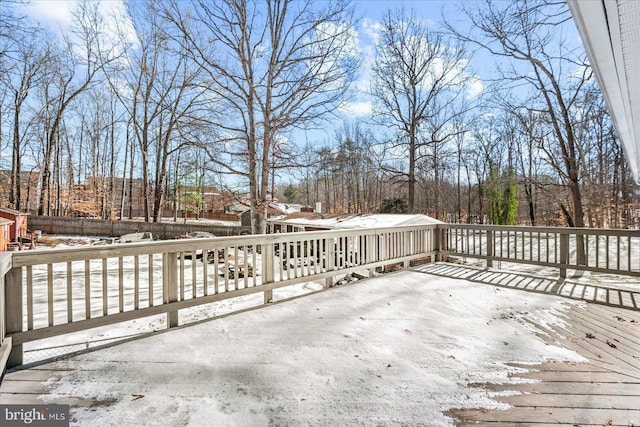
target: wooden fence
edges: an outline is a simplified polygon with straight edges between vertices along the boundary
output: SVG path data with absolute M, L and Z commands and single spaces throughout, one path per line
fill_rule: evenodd
M 332 286 L 335 277 L 361 271 L 371 274 L 376 268 L 398 263 L 408 266 L 412 260 L 435 255 L 434 238 L 435 226 L 316 232 L 180 240 L 39 251 L 14 252 L 11 256 L 11 267 L 5 275 L 6 297 L 3 316 L 7 335 L 13 341 L 7 367 L 22 365 L 24 343 L 54 336 L 159 314 L 166 314 L 168 327 L 177 326 L 181 309 L 254 293 L 263 292 L 265 304 L 273 300 L 273 289 L 324 278 L 326 286 Z
M 169 222 L 151 223 L 136 221 L 105 220 L 82 218 L 74 218 L 39 216 L 30 216 L 29 221 L 29 229 L 34 230 L 40 230 L 46 233 L 53 234 L 118 237 L 124 234 L 142 232 L 150 232 L 156 237 L 162 239 L 171 239 L 189 232 L 198 231 L 206 231 L 218 236 L 244 235 L 250 233 L 250 227 L 213 225 L 205 223 L 201 224 L 187 223 L 188 224 Z

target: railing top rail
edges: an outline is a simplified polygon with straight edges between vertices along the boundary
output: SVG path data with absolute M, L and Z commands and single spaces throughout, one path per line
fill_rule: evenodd
M 599 229 L 589 228 L 567 227 L 551 227 L 529 226 L 510 226 L 500 225 L 478 224 L 460 224 L 445 223 L 438 224 L 438 228 L 450 229 L 452 228 L 478 230 L 486 230 L 509 231 L 543 233 L 571 234 L 588 235 L 630 236 L 640 236 L 640 230 L 618 229 Z
M 49 263 L 66 262 L 140 255 L 193 251 L 205 248 L 218 248 L 258 244 L 279 243 L 327 238 L 379 234 L 391 232 L 436 229 L 435 225 L 409 226 L 382 228 L 368 228 L 344 230 L 335 230 L 304 232 L 207 238 L 166 240 L 162 241 L 119 244 L 100 246 L 85 246 L 77 248 L 64 248 L 41 251 L 12 252 L 12 267 L 19 267 Z

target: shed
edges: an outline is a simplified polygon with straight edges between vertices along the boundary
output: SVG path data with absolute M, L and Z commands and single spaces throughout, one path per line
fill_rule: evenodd
M 11 209 L 5 208 L 0 208 L 0 218 L 3 218 L 12 221 L 13 224 L 10 227 L 10 232 L 9 236 L 11 241 L 21 241 L 21 239 L 27 237 L 28 223 L 28 217 L 30 214 Z
M 0 252 L 6 251 L 11 240 L 10 237 L 10 229 L 13 224 L 13 221 L 2 218 L 0 218 Z

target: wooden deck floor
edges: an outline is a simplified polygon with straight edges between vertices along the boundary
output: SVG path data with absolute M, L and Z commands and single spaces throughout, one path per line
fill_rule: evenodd
M 457 421 L 457 426 L 487 425 L 540 426 L 559 425 L 582 426 L 640 426 L 640 312 L 636 304 L 640 302 L 637 292 L 622 291 L 574 283 L 501 272 L 492 272 L 476 269 L 441 264 L 428 266 L 422 270 L 481 282 L 493 285 L 553 294 L 574 299 L 583 299 L 588 302 L 583 306 L 574 306 L 565 312 L 564 325 L 535 325 L 539 336 L 550 344 L 560 345 L 576 352 L 588 359 L 587 363 L 549 363 L 538 366 L 522 366 L 529 371 L 516 377 L 524 382 L 513 384 L 470 384 L 470 386 L 484 389 L 495 394 L 494 399 L 512 406 L 506 410 L 468 409 L 452 411 L 448 414 Z M 625 294 L 628 298 L 615 298 L 609 295 Z M 574 293 L 580 286 L 580 294 Z
M 564 312 L 564 322 L 558 325 L 534 324 L 539 336 L 549 344 L 560 345 L 575 351 L 589 360 L 585 363 L 548 363 L 537 366 L 526 366 L 526 373 L 518 374 L 511 384 L 469 384 L 469 387 L 484 389 L 496 400 L 512 406 L 508 410 L 464 409 L 447 412 L 459 426 L 481 425 L 536 426 L 560 425 L 581 426 L 640 426 L 640 311 L 636 304 L 640 302 L 636 293 L 629 292 L 629 298 L 585 298 L 586 304 L 573 306 Z M 471 280 L 494 286 L 503 286 L 536 292 L 542 292 L 577 299 L 579 295 L 568 292 L 567 289 L 576 289 L 576 285 L 511 273 L 495 273 L 484 270 L 443 264 L 431 264 L 417 269 L 426 273 Z M 47 383 L 69 374 L 63 370 L 57 372 L 54 363 L 7 374 L 0 387 L 0 404 L 36 403 L 39 395 L 46 394 Z M 104 401 L 90 399 L 70 402 L 73 406 L 93 408 L 111 404 Z M 581 295 L 602 295 L 602 291 L 586 289 Z M 614 293 L 615 289 L 604 291 Z

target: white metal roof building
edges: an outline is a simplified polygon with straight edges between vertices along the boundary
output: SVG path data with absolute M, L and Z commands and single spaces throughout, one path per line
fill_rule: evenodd
M 568 0 L 568 4 L 577 26 L 598 81 L 603 92 L 636 183 L 640 184 L 639 168 L 640 164 L 640 0 Z

